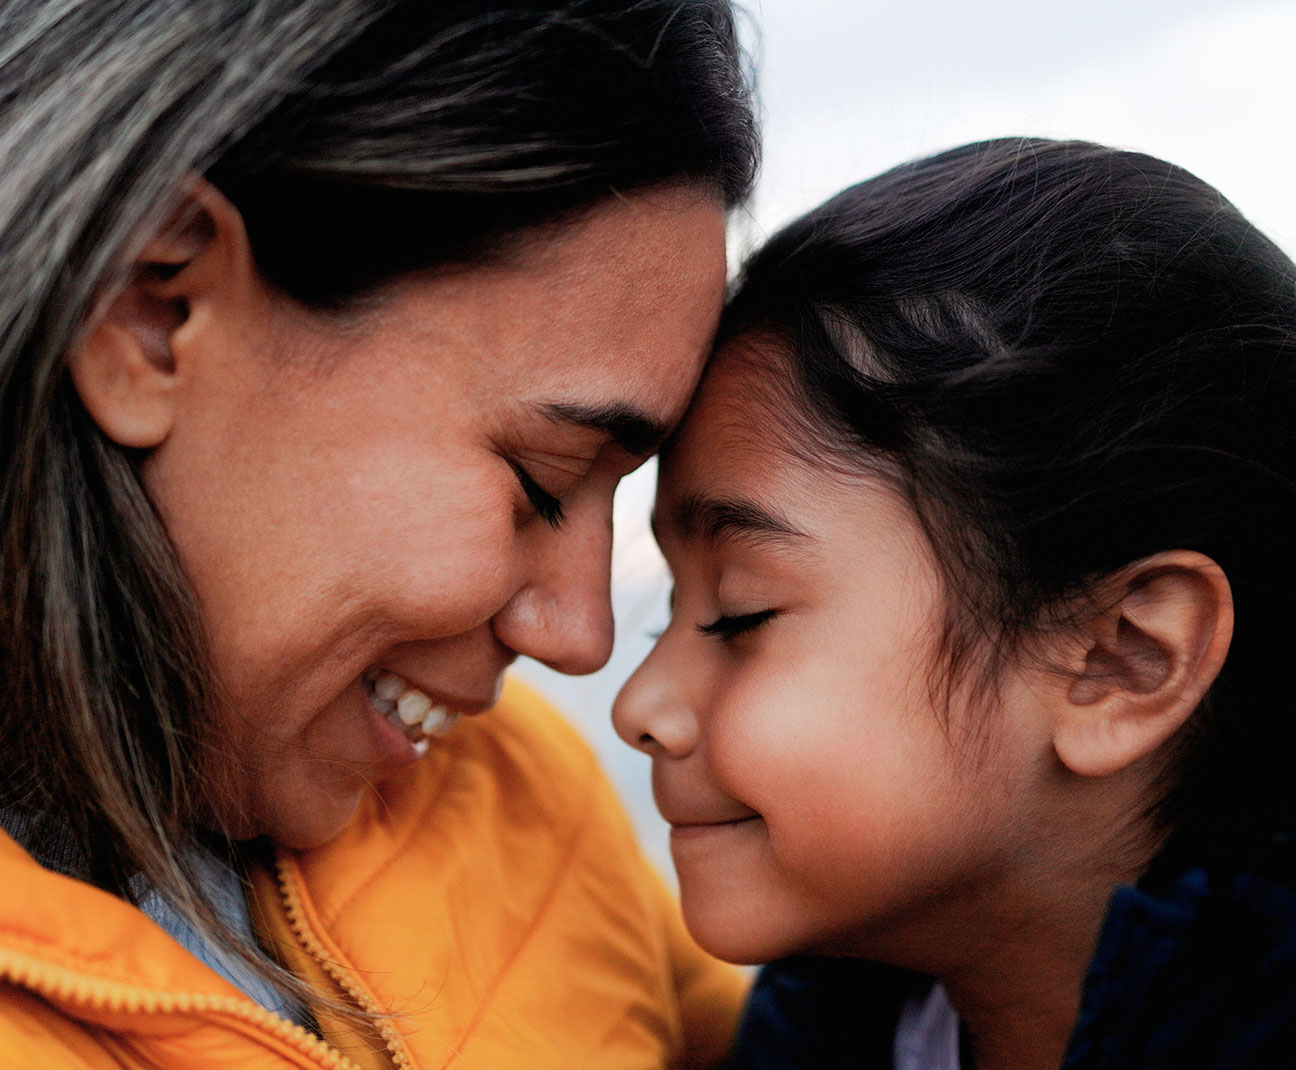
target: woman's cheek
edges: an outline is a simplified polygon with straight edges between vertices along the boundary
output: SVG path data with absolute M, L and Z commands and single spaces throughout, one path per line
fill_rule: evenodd
M 385 532 L 384 551 L 372 561 L 377 574 L 376 585 L 387 590 L 391 616 L 401 620 L 421 618 L 430 637 L 465 630 L 483 623 L 510 599 L 516 584 L 520 551 L 514 501 L 507 486 L 476 485 L 468 480 L 439 488 L 416 506 L 407 508 Z

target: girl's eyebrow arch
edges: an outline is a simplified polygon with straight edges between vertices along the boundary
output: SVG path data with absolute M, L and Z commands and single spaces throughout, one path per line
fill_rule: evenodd
M 685 541 L 702 540 L 713 543 L 726 539 L 738 539 L 794 545 L 810 536 L 770 508 L 748 499 L 707 497 L 699 495 L 688 495 L 681 499 L 669 512 L 664 521 L 665 527 Z M 654 510 L 652 521 L 654 533 L 659 535 L 664 519 Z

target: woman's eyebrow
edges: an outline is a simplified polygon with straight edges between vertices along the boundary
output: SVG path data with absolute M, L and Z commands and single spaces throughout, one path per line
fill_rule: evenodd
M 655 509 L 652 519 L 653 532 L 660 536 L 662 525 L 685 541 L 703 540 L 714 543 L 726 539 L 740 539 L 793 546 L 808 538 L 808 533 L 800 530 L 772 509 L 747 499 L 706 497 L 699 495 L 688 495 L 679 500 L 668 512 L 664 519 Z
M 590 429 L 609 436 L 617 445 L 630 454 L 645 457 L 655 452 L 670 433 L 670 426 L 627 403 L 615 403 L 594 406 L 567 402 L 553 402 L 543 406 L 544 413 L 553 419 Z

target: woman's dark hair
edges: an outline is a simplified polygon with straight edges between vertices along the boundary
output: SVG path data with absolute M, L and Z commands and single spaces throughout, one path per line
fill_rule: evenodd
M 1095 596 L 1102 578 L 1147 555 L 1178 548 L 1200 551 L 1222 566 L 1235 596 L 1236 630 L 1226 666 L 1178 739 L 1150 813 L 1167 829 L 1199 838 L 1290 825 L 1294 807 L 1287 766 L 1296 744 L 1289 652 L 1296 566 L 1296 266 L 1214 189 L 1178 167 L 1144 155 L 1084 143 L 1010 138 L 973 144 L 902 166 L 844 192 L 779 233 L 747 264 L 720 338 L 765 337 L 792 372 L 778 377 L 794 415 L 788 443 L 816 459 L 890 475 L 915 508 L 934 546 L 951 592 L 944 647 L 950 682 L 978 672 L 984 685 L 1041 630 L 1064 625 Z
M 192 176 L 204 175 L 242 211 L 258 264 L 272 282 L 307 306 L 334 310 L 404 272 L 507 255 L 517 241 L 612 196 L 654 185 L 692 183 L 732 206 L 746 198 L 758 155 L 750 87 L 728 0 L 77 0 L 5 0 L 0 6 L 0 627 L 0 811 L 9 823 L 71 839 L 91 880 L 128 898 L 149 887 L 239 957 L 248 954 L 211 912 L 194 867 L 181 849 L 211 787 L 197 778 L 212 692 L 198 610 L 165 531 L 137 475 L 138 458 L 100 435 L 71 387 L 64 359 L 98 303 L 113 295 L 150 232 L 170 216 Z
M 611 195 L 666 182 L 692 181 L 713 189 L 729 208 L 746 198 L 754 179 L 757 143 L 748 84 L 741 66 L 728 0 L 576 0 L 555 4 L 524 0 L 459 2 L 379 4 L 361 32 L 324 63 L 303 74 L 290 95 L 221 153 L 208 174 L 241 210 L 261 269 L 296 297 L 313 303 L 332 304 L 402 273 L 435 264 L 478 262 L 536 224 L 554 221 Z

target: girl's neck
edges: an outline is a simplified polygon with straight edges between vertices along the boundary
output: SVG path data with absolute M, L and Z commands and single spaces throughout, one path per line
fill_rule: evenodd
M 1084 983 L 1114 890 L 1137 879 L 1161 845 L 1161 833 L 1122 816 L 1138 812 L 1139 800 L 1147 797 L 1147 784 L 1132 773 L 1082 783 L 1056 806 L 1044 807 L 1032 841 L 1038 845 L 1029 858 L 1020 858 L 944 913 L 938 932 L 928 932 L 928 964 L 916 967 L 939 978 L 966 1031 L 976 1070 L 1058 1070 L 1079 1014 Z
M 1055 958 L 1035 961 L 1009 956 L 997 963 L 995 969 L 1014 970 L 1015 976 L 998 977 L 993 985 L 964 984 L 952 979 L 944 982 L 966 1032 L 975 1070 L 1057 1070 L 1062 1061 L 1079 1010 L 1084 974 L 1088 956 L 1063 962 Z
M 965 946 L 958 962 L 937 972 L 967 1032 L 976 1070 L 1058 1070 L 1079 1013 L 1083 985 L 1113 889 L 1137 873 L 1117 874 L 1108 871 L 1099 876 L 1067 882 L 1065 877 L 1037 886 L 1035 899 L 1017 899 L 1014 910 L 1002 901 L 983 921 L 972 947 Z

